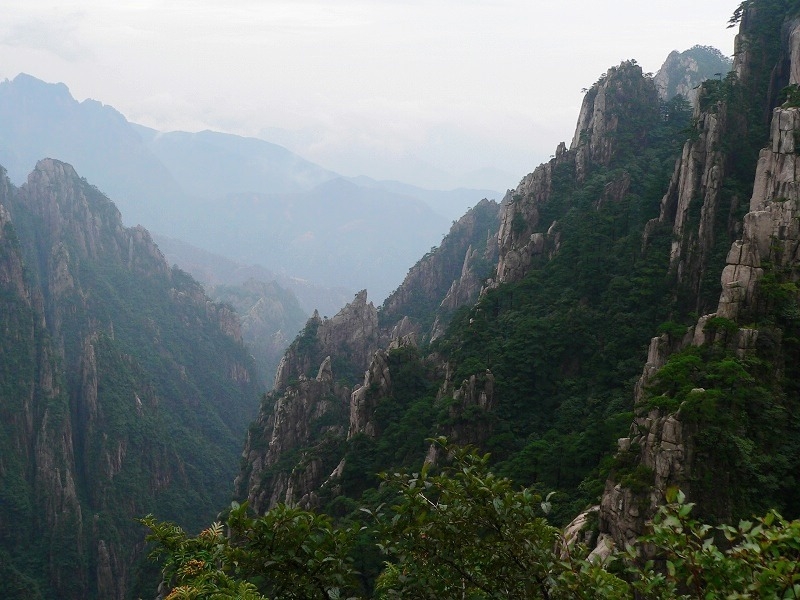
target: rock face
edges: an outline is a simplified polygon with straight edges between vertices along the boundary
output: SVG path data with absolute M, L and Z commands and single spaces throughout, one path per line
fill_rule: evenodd
M 670 252 L 670 266 L 676 276 L 678 284 L 688 286 L 695 298 L 699 299 L 701 283 L 708 267 L 709 255 L 715 244 L 715 232 L 714 227 L 720 203 L 720 190 L 725 171 L 726 158 L 722 150 L 722 136 L 726 126 L 726 106 L 720 103 L 713 107 L 713 111 L 698 113 L 696 120 L 697 137 L 685 143 L 681 157 L 678 161 L 667 192 L 662 199 L 658 223 L 672 223 L 673 239 Z M 655 223 L 648 224 L 647 232 L 654 227 Z
M 561 168 L 573 170 L 575 163 L 575 155 L 567 150 L 563 142 L 556 151 L 556 156 L 547 163 L 541 165 L 523 179 L 515 190 L 508 193 L 503 202 L 503 209 L 498 237 L 499 250 L 500 254 L 497 269 L 496 280 L 497 284 L 521 280 L 528 271 L 533 258 L 551 253 L 558 249 L 558 235 L 555 222 L 546 225 L 546 232 L 536 231 L 540 224 L 539 212 L 541 205 L 549 201 L 552 194 L 554 170 Z
M 523 179 L 515 190 L 508 192 L 502 204 L 501 224 L 498 235 L 499 253 L 496 278 L 490 285 L 494 286 L 522 279 L 530 269 L 531 263 L 538 257 L 550 257 L 558 251 L 560 240 L 557 221 L 542 221 L 542 213 L 554 197 L 555 188 L 565 182 L 583 183 L 590 169 L 597 166 L 610 167 L 620 149 L 620 140 L 625 139 L 626 143 L 634 144 L 647 128 L 642 126 L 658 114 L 658 96 L 652 80 L 644 76 L 640 67 L 631 60 L 609 70 L 585 95 L 574 135 L 569 149 L 561 142 L 550 161 L 541 165 Z M 624 175 L 617 183 L 609 188 L 607 196 L 619 200 L 627 191 Z
M 224 462 L 235 460 L 237 439 L 243 432 L 256 398 L 252 363 L 241 343 L 238 321 L 228 308 L 209 302 L 198 285 L 181 272 L 170 270 L 145 229 L 123 227 L 115 205 L 76 174 L 70 165 L 49 159 L 40 161 L 26 184 L 16 190 L 3 176 L 0 191 L 0 380 L 0 542 L 2 546 L 2 578 L 29 590 L 26 598 L 129 598 L 144 544 L 132 518 L 152 512 L 187 522 L 177 497 L 195 497 L 200 522 L 210 519 L 227 495 L 224 479 L 233 475 Z M 29 571 L 30 559 L 48 566 L 43 570 Z M 195 460 L 206 466 L 193 474 Z
M 731 69 L 732 61 L 715 48 L 704 46 L 695 46 L 681 53 L 676 50 L 671 52 L 655 76 L 654 81 L 660 97 L 664 100 L 669 100 L 677 95 L 681 95 L 695 107 L 698 103 L 698 92 L 703 81 L 714 77 L 724 78 Z
M 379 329 L 377 309 L 367 299 L 367 291 L 362 291 L 334 317 L 322 320 L 317 313 L 309 320 L 303 333 L 290 347 L 281 362 L 276 375 L 274 391 L 266 396 L 259 417 L 251 427 L 244 452 L 247 467 L 236 479 L 237 496 L 247 498 L 254 511 L 265 511 L 280 502 L 309 506 L 314 504 L 314 493 L 323 483 L 339 459 L 331 465 L 315 457 L 326 454 L 319 449 L 337 443 L 347 432 L 347 421 L 351 403 L 352 386 L 339 382 L 347 380 L 378 351 L 380 344 L 388 341 Z M 284 465 L 291 453 L 299 453 L 300 457 Z M 315 378 L 308 377 L 315 368 L 317 373 Z
M 346 410 L 350 389 L 334 383 L 329 357 L 320 367 L 318 376 L 314 379 L 303 378 L 279 395 L 275 392 L 275 398 L 271 413 L 264 419 L 262 415 L 251 428 L 244 454 L 250 467 L 247 476 L 240 475 L 236 482 L 239 495 L 246 496 L 252 508 L 259 513 L 280 503 L 297 504 L 304 506 L 313 506 L 313 494 L 320 486 L 333 467 L 314 457 L 311 449 L 319 450 L 333 436 L 342 436 L 343 429 L 339 423 Z M 282 469 L 275 467 L 291 453 L 306 450 L 297 461 Z M 268 440 L 266 447 L 262 447 L 263 439 Z
M 204 286 L 210 296 L 233 307 L 241 317 L 242 339 L 251 350 L 259 370 L 259 383 L 262 388 L 269 389 L 273 385 L 275 372 L 282 356 L 291 343 L 293 335 L 302 328 L 308 317 L 293 294 L 273 281 L 267 282 L 250 279 L 237 285 Z
M 279 364 L 275 379 L 274 388 L 279 391 L 285 389 L 291 382 L 308 375 L 328 356 L 339 356 L 348 363 L 346 370 L 360 372 L 363 365 L 367 364 L 371 356 L 386 340 L 385 336 L 378 327 L 378 311 L 372 303 L 367 301 L 367 291 L 363 290 L 356 295 L 354 300 L 333 317 L 325 320 L 316 312 L 307 323 L 299 343 L 292 344 Z
M 673 338 L 666 334 L 652 340 L 643 374 L 636 386 L 635 403 L 640 406 L 645 387 L 672 354 L 688 346 L 715 342 L 715 334 L 707 330 L 706 325 L 713 317 L 720 317 L 738 323 L 747 322 L 756 316 L 760 280 L 768 263 L 796 282 L 800 277 L 800 229 L 798 225 L 800 202 L 798 138 L 800 134 L 800 109 L 776 107 L 772 112 L 769 144 L 760 152 L 748 214 L 744 216 L 741 237 L 731 244 L 721 276 L 722 289 L 715 312 L 703 316 L 681 337 Z M 619 440 L 619 456 L 630 454 L 632 460 L 652 471 L 655 480 L 648 494 L 637 493 L 612 479 L 607 482 L 600 509 L 601 532 L 622 548 L 643 533 L 646 523 L 664 500 L 666 490 L 671 486 L 679 486 L 691 494 L 691 475 L 694 458 L 694 426 L 683 422 L 680 414 L 653 409 L 637 417 L 632 426 L 630 436 Z M 713 217 L 703 218 L 714 210 L 720 191 L 723 159 L 714 148 L 718 146 L 720 124 L 719 115 L 725 113 L 725 106 L 718 104 L 716 117 L 700 114 L 700 139 L 687 143 L 668 193 L 662 202 L 662 216 L 673 213 L 676 237 L 692 237 L 701 248 L 709 229 L 704 223 L 713 222 Z M 784 28 L 786 44 L 782 53 L 791 63 L 790 71 L 796 78 L 800 39 L 797 21 Z M 740 357 L 753 352 L 758 340 L 758 329 L 739 327 L 730 343 Z M 688 229 L 681 213 L 687 196 L 694 202 L 704 198 L 697 232 Z M 746 52 L 737 59 L 736 71 L 747 76 L 754 58 Z M 685 245 L 675 242 L 672 247 L 672 257 L 680 275 Z M 745 35 L 752 15 L 746 14 L 741 27 Z M 702 388 L 691 393 L 703 393 Z
M 276 373 L 274 390 L 265 397 L 259 416 L 250 430 L 244 452 L 245 466 L 236 480 L 236 493 L 258 511 L 265 511 L 279 502 L 315 506 L 321 486 L 342 474 L 345 443 L 359 434 L 375 440 L 382 433 L 375 417 L 376 406 L 393 393 L 393 377 L 389 364 L 389 353 L 400 348 L 415 347 L 420 336 L 429 340 L 442 333 L 451 312 L 477 297 L 482 284 L 497 256 L 496 236 L 498 204 L 484 199 L 456 223 L 440 245 L 412 267 L 403 283 L 386 301 L 379 312 L 367 299 L 366 291 L 361 292 L 335 316 L 329 319 L 314 314 L 300 335 L 285 353 Z
M 385 301 L 381 310 L 381 322 L 385 327 L 404 319 L 425 339 L 433 339 L 441 334 L 450 314 L 458 308 L 472 302 L 477 298 L 484 280 L 489 276 L 491 267 L 497 260 L 497 232 L 500 207 L 493 201 L 483 199 L 454 224 L 440 246 L 428 253 L 412 267 L 402 283 Z M 435 313 L 435 322 L 431 323 L 429 317 Z

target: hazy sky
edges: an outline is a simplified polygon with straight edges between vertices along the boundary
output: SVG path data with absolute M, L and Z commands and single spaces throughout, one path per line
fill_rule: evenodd
M 0 0 L 0 80 L 25 72 L 50 82 L 64 81 L 77 99 L 94 98 L 119 109 L 129 120 L 166 131 L 210 129 L 260 137 L 284 145 L 307 158 L 344 174 L 399 179 L 427 186 L 481 185 L 496 188 L 514 187 L 520 178 L 552 154 L 558 142 L 571 140 L 582 97 L 581 89 L 589 86 L 611 66 L 633 57 L 648 71 L 656 72 L 669 52 L 700 44 L 717 46 L 724 54 L 732 54 L 734 30 L 725 27 L 739 0 L 551 0 L 369 0 L 224 0 L 123 1 L 119 0 Z

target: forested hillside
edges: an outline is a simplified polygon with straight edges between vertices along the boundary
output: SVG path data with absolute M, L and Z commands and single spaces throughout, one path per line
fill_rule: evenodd
M 800 521 L 800 459 L 800 4 L 795 0 L 746 0 L 731 15 L 739 31 L 732 69 L 702 83 L 692 101 L 672 95 L 632 59 L 611 68 L 586 90 L 573 137 L 507 193 L 502 202 L 479 201 L 409 271 L 401 285 L 377 308 L 363 291 L 331 318 L 315 312 L 278 364 L 274 389 L 262 397 L 255 419 L 253 366 L 230 306 L 212 303 L 186 273 L 168 268 L 144 229 L 125 229 L 113 204 L 62 162 L 43 160 L 22 188 L 0 179 L 0 307 L 4 331 L 0 352 L 0 595 L 12 598 L 118 598 L 155 596 L 154 576 L 132 572 L 145 546 L 131 516 L 149 528 L 170 598 L 583 598 L 788 597 L 800 595 Z M 350 186 L 341 181 L 330 184 L 334 197 Z M 179 520 L 196 537 L 162 519 Z
M 67 165 L 50 159 L 41 161 L 23 186 L 15 188 L 2 173 L 0 188 L 0 406 L 0 594 L 3 598 L 124 599 L 133 596 L 137 580 L 149 590 L 158 581 L 157 574 L 139 572 L 143 550 L 142 531 L 132 519 L 149 511 L 194 527 L 210 519 L 227 500 L 243 433 L 257 406 L 257 390 L 252 359 L 242 342 L 237 317 L 229 307 L 211 302 L 196 282 L 179 270 L 170 270 L 144 228 L 125 229 L 114 204 Z
M 543 494 L 554 491 L 549 520 L 562 526 L 587 507 L 603 502 L 591 511 L 594 530 L 621 546 L 636 539 L 669 490 L 683 486 L 707 518 L 731 520 L 773 507 L 796 516 L 797 426 L 793 348 L 797 271 L 796 95 L 800 77 L 798 8 L 794 2 L 765 0 L 743 3 L 731 20 L 741 26 L 733 70 L 702 85 L 694 110 L 682 96 L 661 100 L 654 81 L 632 60 L 611 69 L 587 91 L 570 146 L 563 145 L 503 200 L 497 232 L 470 240 L 488 239 L 493 272 L 485 271 L 479 298 L 461 303 L 442 333 L 430 328 L 443 314 L 445 296 L 437 285 L 420 285 L 421 273 L 442 273 L 429 267 L 450 253 L 444 243 L 413 268 L 405 282 L 379 311 L 357 301 L 339 315 L 336 325 L 312 321 L 284 358 L 282 384 L 264 401 L 258 421 L 251 427 L 237 493 L 259 512 L 286 501 L 344 517 L 351 510 L 386 499 L 375 472 L 438 463 L 445 458 L 425 440 L 440 435 L 490 451 L 494 471 Z M 372 357 L 362 382 L 356 368 L 361 351 Z M 456 286 L 470 271 L 449 276 Z

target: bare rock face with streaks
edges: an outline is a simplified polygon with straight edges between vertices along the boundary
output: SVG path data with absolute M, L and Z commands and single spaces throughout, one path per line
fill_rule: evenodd
M 677 338 L 664 334 L 652 340 L 643 373 L 636 387 L 635 401 L 640 410 L 645 387 L 672 354 L 690 345 L 713 343 L 718 335 L 705 326 L 711 318 L 720 317 L 735 322 L 746 322 L 758 299 L 758 283 L 764 274 L 764 265 L 769 264 L 790 274 L 793 280 L 800 280 L 800 152 L 800 108 L 777 107 L 772 112 L 769 145 L 760 152 L 748 214 L 744 218 L 740 238 L 732 243 L 721 278 L 722 289 L 715 312 L 700 317 L 696 325 Z M 633 452 L 635 461 L 653 471 L 654 481 L 646 497 L 611 479 L 607 482 L 600 508 L 601 532 L 622 548 L 643 533 L 647 521 L 665 500 L 665 491 L 672 486 L 679 486 L 691 493 L 690 477 L 693 460 L 693 426 L 682 421 L 680 412 L 670 413 L 655 409 L 639 414 L 632 425 L 630 436 L 619 440 L 619 454 Z M 668 193 L 662 202 L 662 219 L 668 214 L 674 219 L 676 238 L 694 237 L 699 245 L 704 245 L 704 214 L 711 222 L 718 194 L 723 160 L 718 150 L 720 120 L 701 114 L 700 139 L 686 145 Z M 758 340 L 759 330 L 740 326 L 729 341 L 740 358 L 753 351 Z M 688 197 L 690 202 L 703 198 L 703 209 L 698 231 L 688 231 L 682 215 Z M 800 52 L 800 23 L 794 22 L 788 35 L 792 77 L 795 82 Z M 680 275 L 684 245 L 677 241 L 673 244 L 671 257 Z M 737 60 L 738 72 L 746 72 L 750 61 L 746 53 Z M 691 393 L 703 393 L 702 388 Z
M 237 318 L 228 308 L 209 302 L 198 283 L 170 268 L 144 228 L 124 228 L 116 206 L 65 163 L 47 158 L 39 162 L 24 185 L 16 189 L 0 176 L 0 310 L 3 333 L 0 351 L 0 476 L 3 486 L 13 482 L 13 502 L 0 502 L 0 538 L 12 540 L 3 573 L 37 580 L 46 596 L 73 599 L 95 597 L 122 600 L 130 595 L 138 559 L 143 557 L 144 543 L 132 520 L 150 511 L 154 497 L 165 494 L 216 496 L 215 504 L 227 495 L 227 490 L 192 487 L 186 462 L 213 453 L 213 460 L 236 459 L 236 438 L 243 433 L 257 391 L 250 385 L 253 369 L 240 337 Z M 24 573 L 34 554 L 16 560 L 16 548 L 25 548 L 30 539 L 38 539 L 36 559 L 47 567 L 32 574 Z M 177 444 L 165 431 L 175 436 L 201 440 Z M 213 426 L 197 417 L 212 414 Z M 208 510 L 198 501 L 198 513 Z
M 334 317 L 322 320 L 317 313 L 308 321 L 303 334 L 290 346 L 281 362 L 276 375 L 274 391 L 267 395 L 256 423 L 251 427 L 243 455 L 248 466 L 236 480 L 237 495 L 246 498 L 255 511 L 264 511 L 281 502 L 314 506 L 314 493 L 324 482 L 334 466 L 314 457 L 325 453 L 311 451 L 346 436 L 348 413 L 352 411 L 351 385 L 344 383 L 351 374 L 362 369 L 388 339 L 378 326 L 377 309 L 367 299 L 367 291 L 362 291 Z M 293 453 L 300 453 L 299 458 L 282 468 L 279 463 Z M 311 371 L 316 368 L 316 377 L 311 377 Z
M 332 319 L 322 318 L 316 313 L 284 355 L 276 373 L 274 390 L 266 396 L 257 420 L 250 430 L 244 453 L 244 467 L 236 481 L 236 494 L 258 511 L 265 511 L 280 501 L 314 507 L 319 490 L 340 476 L 345 465 L 343 450 L 347 441 L 360 433 L 375 440 L 382 433 L 375 417 L 376 406 L 393 392 L 389 353 L 400 348 L 415 346 L 420 338 L 433 339 L 442 332 L 451 313 L 477 297 L 484 278 L 497 258 L 496 232 L 499 207 L 492 201 L 482 200 L 455 224 L 441 245 L 423 258 L 410 270 L 402 285 L 387 299 L 379 313 L 363 291 Z M 436 317 L 423 323 L 423 315 L 427 320 L 432 311 Z
M 609 70 L 585 95 L 574 135 L 569 148 L 563 142 L 558 146 L 553 157 L 524 178 L 514 190 L 508 192 L 502 204 L 503 209 L 498 237 L 499 251 L 496 280 L 490 283 L 490 288 L 502 283 L 518 281 L 526 275 L 535 257 L 551 257 L 559 250 L 560 238 L 557 221 L 542 222 L 542 210 L 553 198 L 555 183 L 561 178 L 571 178 L 581 184 L 585 180 L 590 169 L 596 166 L 609 167 L 619 151 L 620 138 L 627 137 L 635 141 L 642 132 L 636 120 L 651 118 L 658 109 L 658 97 L 654 84 L 632 60 Z M 619 201 L 628 191 L 629 179 L 622 178 L 610 186 L 600 201 Z

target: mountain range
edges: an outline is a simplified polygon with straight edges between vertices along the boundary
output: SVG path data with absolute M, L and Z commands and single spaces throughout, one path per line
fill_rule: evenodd
M 704 82 L 693 108 L 684 97 L 660 97 L 656 81 L 631 60 L 610 69 L 586 93 L 573 137 L 497 202 L 478 198 L 445 235 L 403 264 L 412 242 L 420 245 L 442 222 L 406 185 L 340 178 L 266 143 L 217 134 L 161 134 L 128 123 L 119 113 L 94 101 L 75 102 L 64 85 L 45 84 L 25 75 L 0 85 L 0 162 L 7 159 L 10 176 L 0 179 L 0 595 L 7 598 L 125 598 L 163 596 L 156 568 L 144 562 L 143 532 L 132 519 L 150 512 L 194 530 L 215 521 L 233 495 L 261 513 L 283 501 L 319 510 L 343 520 L 390 501 L 376 473 L 447 460 L 428 439 L 439 435 L 492 452 L 492 469 L 537 492 L 555 492 L 550 519 L 561 526 L 584 512 L 585 540 L 602 550 L 635 539 L 671 487 L 681 486 L 709 517 L 730 520 L 770 506 L 797 515 L 799 317 L 797 139 L 800 128 L 800 17 L 791 2 L 757 0 L 740 15 L 739 52 L 731 74 Z M 319 297 L 348 294 L 352 301 L 331 316 L 315 311 L 277 364 L 273 390 L 257 399 L 266 384 L 251 353 L 266 355 L 273 338 L 256 324 L 268 315 L 290 330 L 305 309 L 288 293 L 303 275 Z M 206 287 L 169 262 L 144 226 L 124 226 L 136 213 L 167 229 L 162 245 L 197 262 Z M 374 547 L 362 557 L 364 594 L 382 565 Z M 79 169 L 52 157 L 24 166 L 41 147 L 45 154 L 74 153 Z M 379 306 L 357 285 L 374 270 Z M 272 177 L 271 189 L 246 189 Z M 344 239 L 363 244 L 348 252 Z
M 5 165 L 11 181 L 19 185 L 40 158 L 49 157 L 66 161 L 111 197 L 120 208 L 125 224 L 142 224 L 154 233 L 174 238 L 245 264 L 258 264 L 272 271 L 328 287 L 344 287 L 352 291 L 368 286 L 376 296 L 387 296 L 416 258 L 440 241 L 451 220 L 484 197 L 496 197 L 498 192 L 486 190 L 433 191 L 395 182 L 381 182 L 362 177 L 348 179 L 312 163 L 275 144 L 256 139 L 215 132 L 161 132 L 128 122 L 117 110 L 94 100 L 76 101 L 64 84 L 49 84 L 23 73 L 0 84 L 0 164 Z M 387 223 L 392 223 L 392 235 L 385 235 Z

